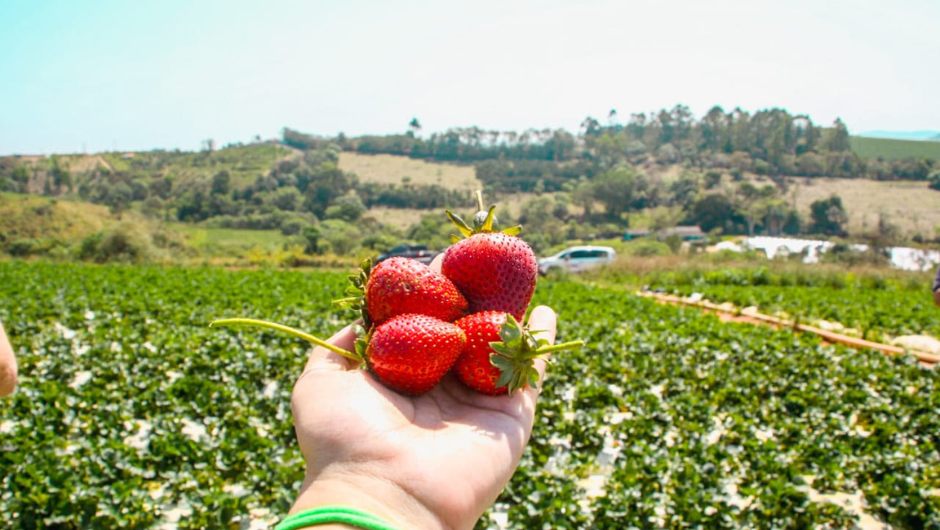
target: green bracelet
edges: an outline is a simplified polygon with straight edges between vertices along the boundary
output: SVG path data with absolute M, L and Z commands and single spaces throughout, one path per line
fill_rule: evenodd
M 288 516 L 276 526 L 274 530 L 295 530 L 312 526 L 335 523 L 343 524 L 367 530 L 396 530 L 394 527 L 384 522 L 375 516 L 359 510 L 341 506 L 321 506 Z

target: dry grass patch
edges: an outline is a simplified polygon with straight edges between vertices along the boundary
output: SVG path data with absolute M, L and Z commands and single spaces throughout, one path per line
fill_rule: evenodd
M 926 181 L 879 181 L 864 179 L 831 179 L 823 178 L 807 179 L 800 178 L 791 180 L 791 192 L 795 197 L 798 210 L 809 219 L 809 205 L 814 201 L 827 198 L 834 194 L 841 197 L 849 218 L 849 233 L 857 235 L 877 228 L 879 214 L 883 213 L 906 234 L 911 235 L 918 233 L 927 236 L 933 235 L 940 226 L 940 192 L 929 189 Z
M 444 215 L 443 211 L 431 209 L 399 208 L 377 207 L 371 207 L 366 214 L 366 215 L 375 219 L 386 225 L 388 225 L 400 230 L 404 230 L 416 223 L 425 215 L 434 214 Z
M 411 183 L 417 185 L 439 185 L 449 189 L 462 190 L 478 190 L 482 185 L 476 177 L 474 166 L 428 162 L 397 155 L 370 155 L 348 152 L 340 153 L 339 165 L 340 169 L 357 174 L 362 181 L 390 184 L 401 184 L 406 178 Z

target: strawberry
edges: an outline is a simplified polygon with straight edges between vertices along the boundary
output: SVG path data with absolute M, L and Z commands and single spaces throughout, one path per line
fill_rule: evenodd
M 393 257 L 379 263 L 373 267 L 369 259 L 361 263 L 359 272 L 349 276 L 350 285 L 345 292 L 351 296 L 333 301 L 338 305 L 359 310 L 364 324 L 368 328 L 401 314 L 411 313 L 429 315 L 451 323 L 466 312 L 468 304 L 465 298 L 451 281 L 444 275 L 415 260 L 401 257 Z
M 299 330 L 278 324 L 260 320 L 239 318 L 216 320 L 209 326 L 251 326 L 272 329 L 286 333 L 326 348 L 353 361 L 359 366 L 366 365 L 380 381 L 393 390 L 410 395 L 419 395 L 433 388 L 451 368 L 466 346 L 466 334 L 454 324 L 433 317 L 417 314 L 404 314 L 396 316 L 373 328 L 371 332 L 357 339 L 354 352 L 346 350 Z
M 415 260 L 401 257 L 393 257 L 379 263 L 371 270 L 365 290 L 366 309 L 373 324 L 379 324 L 399 314 L 414 313 L 431 316 L 451 323 L 467 311 L 467 301 L 450 280 L 442 274 Z
M 466 239 L 459 240 L 446 250 L 442 264 L 442 273 L 452 281 L 468 300 L 470 313 L 489 310 L 505 311 L 519 319 L 523 317 L 534 292 L 538 271 L 537 258 L 527 243 L 517 236 L 522 228 L 514 227 L 501 231 L 495 229 L 494 207 L 485 213 L 480 212 L 475 216 L 473 229 L 457 215 L 447 211 L 448 216 Z
M 536 339 L 531 332 L 521 327 L 519 323 L 512 315 L 498 311 L 485 311 L 468 315 L 456 321 L 455 325 L 465 332 L 467 340 L 467 345 L 454 367 L 457 376 L 465 385 L 484 394 L 497 395 L 509 393 L 526 386 L 538 387 L 538 374 L 534 366 L 534 360 L 551 352 L 583 345 L 582 340 L 550 346 L 546 339 Z
M 403 314 L 392 318 L 376 327 L 367 340 L 365 355 L 369 367 L 375 376 L 390 388 L 405 394 L 416 395 L 422 394 L 432 389 L 452 367 L 466 345 L 466 337 L 463 331 L 455 325 L 430 316 L 415 314 Z M 361 342 L 357 342 L 357 351 L 361 348 Z

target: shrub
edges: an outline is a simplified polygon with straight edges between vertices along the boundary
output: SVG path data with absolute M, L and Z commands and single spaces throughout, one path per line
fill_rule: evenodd
M 645 239 L 641 239 L 624 246 L 627 255 L 640 257 L 661 256 L 665 256 L 673 254 L 671 248 L 665 243 L 653 240 Z
M 36 251 L 36 244 L 35 240 L 29 239 L 20 239 L 13 241 L 6 246 L 6 252 L 12 256 L 17 257 L 25 257 L 34 254 Z
M 132 262 L 141 262 L 152 256 L 153 252 L 150 237 L 126 225 L 121 225 L 113 229 L 96 233 L 84 239 L 80 245 L 78 252 L 78 257 L 83 260 L 93 261 L 100 263 L 117 261 Z

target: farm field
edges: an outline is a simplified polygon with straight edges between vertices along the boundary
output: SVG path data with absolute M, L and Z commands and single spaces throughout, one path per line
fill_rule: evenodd
M 793 273 L 775 273 L 763 267 L 750 270 L 716 270 L 701 272 L 679 270 L 654 274 L 649 280 L 649 287 L 687 296 L 697 292 L 715 303 L 731 302 L 740 308 L 756 306 L 764 313 L 784 312 L 788 317 L 805 323 L 820 319 L 841 324 L 856 330 L 858 335 L 874 340 L 885 339 L 900 335 L 927 334 L 940 338 L 940 310 L 935 309 L 929 288 L 932 280 L 929 275 L 896 273 L 894 277 L 867 276 L 822 274 L 801 276 Z
M 898 159 L 911 157 L 916 158 L 927 158 L 940 161 L 940 141 L 907 140 L 853 136 L 849 138 L 852 150 L 863 158 L 871 158 Z
M 805 179 L 793 178 L 791 182 L 791 192 L 797 207 L 802 214 L 809 218 L 811 202 L 835 195 L 840 195 L 848 215 L 848 231 L 855 236 L 871 232 L 878 227 L 879 214 L 886 214 L 889 221 L 908 234 L 920 234 L 929 238 L 940 230 L 940 191 L 930 190 L 926 181 L 881 181 L 866 179 Z
M 716 303 L 730 302 L 741 308 L 755 305 L 763 312 L 772 314 L 782 312 L 790 318 L 806 323 L 821 320 L 838 323 L 854 331 L 854 335 L 873 340 L 889 340 L 894 336 L 927 334 L 940 338 L 940 314 L 933 306 L 933 300 L 926 286 L 921 291 L 892 289 L 839 289 L 827 287 L 767 286 L 758 287 L 694 285 L 695 286 L 667 287 L 669 291 L 687 296 L 696 292 Z M 860 298 L 865 300 L 864 304 L 857 302 Z
M 285 236 L 278 230 L 260 230 L 217 228 L 197 226 L 181 223 L 171 223 L 170 227 L 182 234 L 186 242 L 196 250 L 205 255 L 216 256 L 239 256 L 252 249 L 259 249 L 270 252 L 280 249 L 287 244 L 302 244 L 302 238 Z
M 339 154 L 339 165 L 340 169 L 354 173 L 363 181 L 390 184 L 400 184 L 405 180 L 416 185 L 438 185 L 450 189 L 473 191 L 483 186 L 476 177 L 475 168 L 471 165 L 462 165 L 430 162 L 403 156 L 382 154 L 370 155 L 344 151 Z
M 911 360 L 823 345 L 813 338 L 760 327 L 727 324 L 695 310 L 661 306 L 622 292 L 561 279 L 540 282 L 535 301 L 556 307 L 560 316 L 559 340 L 584 338 L 589 347 L 557 356 L 542 396 L 533 438 L 514 479 L 478 528 L 850 528 L 886 522 L 897 528 L 930 528 L 940 525 L 940 453 L 938 447 L 940 388 L 937 372 L 921 368 Z M 0 528 L 153 528 L 165 524 L 187 528 L 226 528 L 273 523 L 286 512 L 302 478 L 302 461 L 291 429 L 289 391 L 305 360 L 305 344 L 277 334 L 209 330 L 207 322 L 222 315 L 264 317 L 326 336 L 349 317 L 336 314 L 329 301 L 343 293 L 345 274 L 328 272 L 225 271 L 220 269 L 104 266 L 0 261 L 0 315 L 20 356 L 22 385 L 14 397 L 0 402 Z

